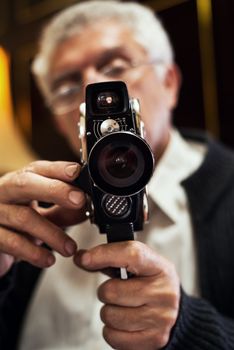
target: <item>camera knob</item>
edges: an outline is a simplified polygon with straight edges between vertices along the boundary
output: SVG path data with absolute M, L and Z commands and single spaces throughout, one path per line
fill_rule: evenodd
M 108 119 L 106 120 L 101 123 L 101 128 L 100 126 L 101 133 L 103 136 L 120 130 L 120 126 L 118 122 L 115 120 L 112 119 Z
M 80 156 L 81 163 L 83 163 L 87 161 L 87 153 L 86 136 L 86 132 L 85 117 L 82 115 L 80 115 L 80 120 L 77 125 L 78 129 L 78 137 L 79 137 L 81 141 Z
M 84 101 L 83 103 L 81 103 L 79 107 L 80 113 L 81 115 L 85 116 L 86 114 L 86 105 Z
M 134 98 L 130 99 L 130 101 L 132 108 L 135 112 L 136 114 L 140 114 L 140 103 L 138 99 Z

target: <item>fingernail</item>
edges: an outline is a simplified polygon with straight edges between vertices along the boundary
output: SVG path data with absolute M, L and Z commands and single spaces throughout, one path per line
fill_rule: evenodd
M 66 176 L 67 174 L 69 177 L 73 177 L 78 171 L 78 165 L 76 164 L 71 164 L 73 165 L 68 165 L 65 169 Z
M 66 252 L 70 255 L 73 255 L 76 251 L 77 247 L 76 243 L 73 241 L 69 240 L 68 241 L 67 240 L 65 244 L 65 248 Z
M 76 191 L 71 191 L 69 194 L 69 199 L 72 203 L 76 205 L 80 205 L 81 204 L 82 196 L 80 192 Z
M 89 265 L 91 261 L 91 257 L 89 253 L 87 253 L 87 252 L 83 254 L 81 258 L 81 263 L 83 266 L 87 266 Z
M 50 266 L 54 264 L 55 262 L 55 257 L 52 255 L 50 255 L 47 259 L 47 265 Z

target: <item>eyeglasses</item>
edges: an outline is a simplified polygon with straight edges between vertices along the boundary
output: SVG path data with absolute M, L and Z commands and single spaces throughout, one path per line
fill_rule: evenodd
M 84 85 L 81 78 L 77 78 L 73 80 L 67 79 L 67 81 L 61 84 L 53 93 L 48 105 L 55 115 L 62 115 L 67 114 L 78 109 L 80 104 L 79 97 L 82 92 Z M 131 78 L 135 80 L 140 76 L 141 72 L 137 72 L 136 69 L 145 66 L 163 64 L 162 60 L 157 59 L 145 62 L 138 63 L 134 62 L 129 62 L 125 60 L 121 59 L 107 64 L 99 68 L 96 68 L 96 71 L 99 76 L 103 78 L 103 81 L 108 80 L 120 80 L 124 81 Z

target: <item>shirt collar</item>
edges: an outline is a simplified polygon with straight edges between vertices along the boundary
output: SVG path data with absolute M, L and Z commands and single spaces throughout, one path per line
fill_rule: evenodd
M 148 192 L 150 197 L 172 221 L 176 223 L 181 206 L 186 205 L 186 198 L 180 183 L 197 169 L 203 161 L 204 155 L 203 149 L 195 147 L 195 145 L 184 140 L 176 129 L 172 129 L 169 142 L 167 147 L 156 167 L 153 175 L 148 185 Z

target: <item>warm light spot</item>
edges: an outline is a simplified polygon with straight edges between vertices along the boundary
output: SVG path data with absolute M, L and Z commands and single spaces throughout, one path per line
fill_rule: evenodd
M 0 121 L 4 121 L 8 120 L 8 121 L 12 119 L 12 105 L 10 89 L 10 84 L 9 63 L 9 57 L 6 52 L 1 46 L 0 49 Z
M 5 172 L 14 170 L 19 168 L 27 164 L 33 160 L 35 156 L 28 146 L 23 138 L 21 133 L 17 127 L 15 123 L 12 104 L 10 82 L 10 60 L 8 55 L 4 49 L 0 46 L 0 175 L 4 174 Z

